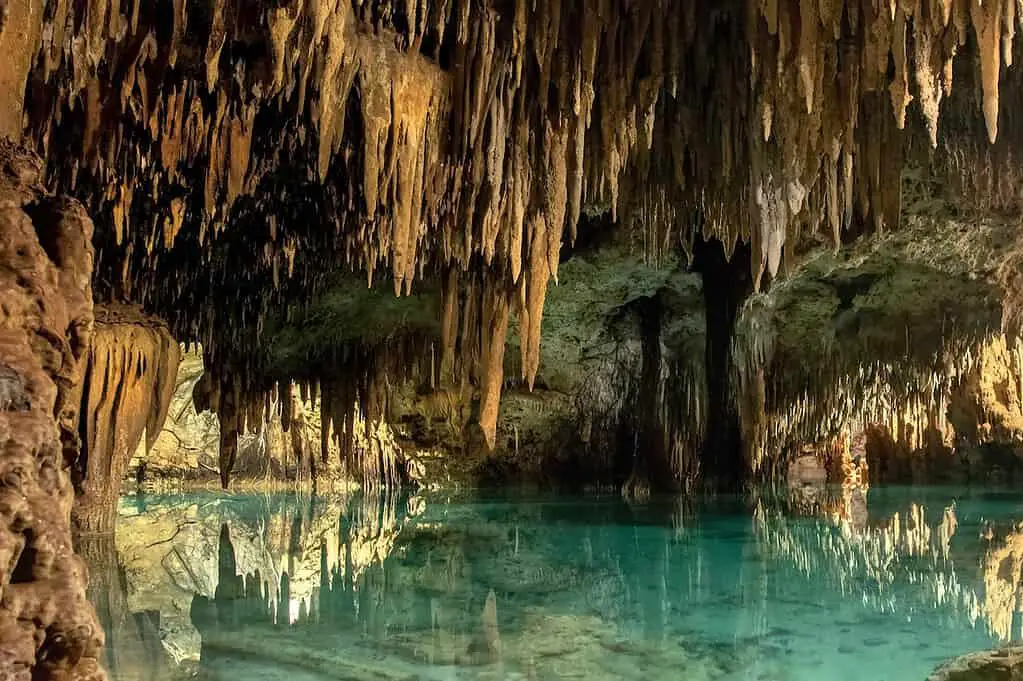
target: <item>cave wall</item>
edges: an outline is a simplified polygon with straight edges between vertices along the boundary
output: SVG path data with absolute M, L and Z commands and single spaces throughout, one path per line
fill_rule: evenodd
M 315 480 L 318 489 L 365 482 L 360 456 L 350 456 L 346 467 L 337 430 L 346 428 L 345 408 L 331 392 L 346 355 L 367 363 L 369 355 L 358 357 L 355 348 L 379 345 L 379 354 L 401 348 L 386 339 L 409 336 L 427 339 L 410 347 L 421 361 L 422 372 L 408 376 L 404 359 L 390 361 L 377 378 L 388 385 L 384 421 L 367 432 L 364 413 L 351 421 L 357 450 L 375 446 L 398 458 L 395 465 L 427 487 L 517 482 L 618 487 L 632 471 L 635 400 L 642 390 L 655 400 L 676 390 L 679 398 L 646 411 L 656 414 L 669 463 L 683 470 L 700 433 L 701 392 L 704 342 L 699 276 L 687 272 L 680 258 L 650 264 L 623 244 L 577 249 L 562 264 L 565 282 L 550 291 L 543 327 L 544 344 L 536 384 L 531 392 L 519 375 L 521 332 L 516 322 L 509 331 L 495 450 L 491 453 L 472 448 L 472 419 L 480 401 L 477 387 L 444 384 L 439 377 L 442 362 L 436 301 L 427 290 L 405 298 L 344 276 L 301 315 L 269 321 L 265 334 L 271 365 L 282 381 L 270 397 L 268 408 L 240 434 L 231 485 L 311 484 Z M 138 448 L 124 480 L 128 489 L 157 490 L 208 484 L 218 476 L 220 427 L 216 412 L 200 409 L 193 396 L 205 371 L 201 347 L 184 352 L 167 420 L 152 449 Z M 640 307 L 655 302 L 664 318 L 660 332 L 661 358 L 652 387 L 639 380 L 642 352 Z M 619 453 L 614 442 L 623 438 L 629 445 Z M 332 421 L 330 412 L 337 407 L 342 414 Z
M 496 450 L 510 329 L 519 329 L 517 378 L 533 389 L 541 362 L 542 317 L 566 247 L 588 236 L 590 214 L 603 214 L 654 263 L 680 247 L 690 252 L 700 238 L 749 245 L 749 279 L 757 289 L 797 261 L 805 241 L 839 244 L 853 236 L 902 224 L 904 161 L 920 157 L 929 173 L 948 175 L 992 205 L 1012 187 L 1012 144 L 1021 137 L 1013 112 L 1020 81 L 1008 67 L 1016 55 L 1017 3 L 1006 0 L 895 3 L 729 2 L 525 0 L 502 3 L 291 1 L 268 6 L 241 1 L 73 2 L 50 0 L 41 13 L 29 2 L 6 3 L 0 45 L 13 98 L 3 119 L 45 156 L 47 184 L 81 199 L 99 223 L 96 289 L 102 299 L 129 299 L 166 318 L 176 338 L 202 342 L 211 377 L 207 394 L 219 415 L 222 483 L 227 486 L 241 434 L 298 376 L 278 376 L 266 361 L 264 330 L 271 316 L 294 317 L 339 267 L 372 280 L 388 270 L 396 294 L 428 281 L 440 297 L 440 383 L 477 394 L 471 449 Z M 383 349 L 357 344 L 321 396 L 344 458 L 359 409 L 373 422 L 389 411 L 381 375 L 419 380 L 434 346 L 420 339 Z M 714 403 L 726 392 L 718 363 L 704 374 Z
M 74 495 L 69 469 L 78 458 L 75 388 L 81 380 L 93 329 L 91 279 L 93 262 L 92 223 L 79 203 L 52 197 L 41 191 L 42 165 L 35 156 L 19 151 L 0 137 L 0 403 L 0 642 L 0 677 L 27 681 L 31 679 L 104 679 L 96 657 L 104 637 L 86 597 L 86 568 L 72 549 L 70 517 Z

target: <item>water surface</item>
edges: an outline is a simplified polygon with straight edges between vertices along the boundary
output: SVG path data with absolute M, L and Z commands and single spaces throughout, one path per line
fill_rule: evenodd
M 810 497 L 627 504 L 616 498 L 536 497 L 458 498 L 408 496 L 196 495 L 122 498 L 116 539 L 87 539 L 81 548 L 91 565 L 90 593 L 107 631 L 106 663 L 114 681 L 181 678 L 277 680 L 667 679 L 740 681 L 922 681 L 942 660 L 1020 637 L 1016 585 L 1021 581 L 1023 494 L 1016 491 L 876 488 L 867 494 L 834 492 Z

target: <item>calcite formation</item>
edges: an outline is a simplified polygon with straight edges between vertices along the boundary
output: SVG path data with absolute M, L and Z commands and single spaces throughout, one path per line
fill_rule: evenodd
M 541 317 L 549 284 L 557 280 L 562 244 L 574 241 L 582 213 L 605 212 L 630 231 L 653 260 L 702 233 L 730 247 L 740 238 L 752 246 L 751 273 L 756 286 L 775 276 L 801 239 L 819 234 L 839 243 L 845 234 L 898 225 L 902 158 L 919 147 L 936 168 L 963 175 L 962 151 L 1018 134 L 1000 104 L 1000 76 L 1015 56 L 1014 35 L 1022 15 L 1015 0 L 738 0 L 694 2 L 679 0 L 463 0 L 289 0 L 266 5 L 238 0 L 89 1 L 48 0 L 42 12 L 33 2 L 7 2 L 0 37 L 6 102 L 0 132 L 25 134 L 46 158 L 48 183 L 83 200 L 101 225 L 97 287 L 106 298 L 128 297 L 166 315 L 177 338 L 202 341 L 212 365 L 247 364 L 270 309 L 289 308 L 322 285 L 325 272 L 342 266 L 373 277 L 386 268 L 400 293 L 422 278 L 444 281 L 446 364 L 457 354 L 481 400 L 479 419 L 485 441 L 493 447 L 506 331 L 514 314 L 523 330 L 521 375 L 532 386 L 538 367 Z M 265 387 L 254 381 L 232 397 L 236 411 L 264 401 Z M 956 139 L 940 134 L 939 116 L 951 112 Z
M 950 465 L 954 446 L 1012 440 L 1018 430 L 1018 396 L 1014 341 L 1001 335 L 1002 296 L 994 282 L 974 273 L 995 271 L 1015 238 L 1015 225 L 957 225 L 955 220 L 940 216 L 910 219 L 896 235 L 862 242 L 838 255 L 817 254 L 766 295 L 757 296 L 746 308 L 734 341 L 736 385 L 749 465 L 770 477 L 784 461 L 785 452 L 798 451 L 803 444 L 825 442 L 844 433 L 867 433 L 871 454 L 941 453 Z M 885 478 L 886 466 L 871 467 L 872 480 Z M 919 465 L 928 457 L 916 456 Z
M 370 437 L 385 420 L 390 410 L 389 386 L 412 381 L 435 381 L 439 366 L 429 340 L 413 334 L 386 339 L 377 344 L 354 342 L 331 347 L 321 363 L 312 358 L 309 367 L 292 376 L 281 376 L 281 371 L 268 368 L 254 379 L 240 366 L 217 366 L 206 354 L 206 371 L 195 385 L 193 392 L 196 410 L 217 412 L 220 426 L 220 446 L 219 469 L 222 485 L 228 485 L 238 452 L 239 433 L 256 432 L 268 421 L 278 419 L 284 432 L 291 433 L 293 422 L 299 421 L 300 404 L 316 405 L 320 413 L 318 457 L 305 459 L 315 480 L 318 460 L 326 467 L 330 451 L 338 452 L 345 470 L 373 484 L 398 482 L 401 478 L 393 453 L 377 437 Z M 298 423 L 294 437 L 302 440 L 304 423 Z
M 81 454 L 74 468 L 73 479 L 78 493 L 72 516 L 77 530 L 83 532 L 112 531 L 120 485 L 130 460 L 144 435 L 147 448 L 152 446 L 163 426 L 175 387 L 181 350 L 162 321 L 145 315 L 135 307 L 122 305 L 96 306 L 94 331 L 88 353 L 85 373 L 81 388 L 80 432 L 82 437 Z
M 85 597 L 86 569 L 72 549 L 69 519 L 74 493 L 68 470 L 77 460 L 75 387 L 81 380 L 93 326 L 91 280 L 93 259 L 92 223 L 79 203 L 50 197 L 40 189 L 42 166 L 39 160 L 0 139 L 0 643 L 0 677 L 22 681 L 33 679 L 103 679 L 96 657 L 104 636 Z

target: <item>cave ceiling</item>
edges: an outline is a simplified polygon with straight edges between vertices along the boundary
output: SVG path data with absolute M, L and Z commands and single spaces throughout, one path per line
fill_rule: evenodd
M 1015 0 L 331 0 L 94 0 L 0 1 L 0 83 L 21 94 L 0 106 L 0 134 L 21 135 L 44 157 L 49 188 L 81 199 L 97 222 L 95 286 L 98 299 L 131 300 L 166 318 L 179 341 L 200 341 L 211 365 L 233 375 L 234 402 L 263 389 L 254 366 L 265 319 L 291 317 L 341 271 L 377 282 L 389 277 L 397 294 L 438 289 L 443 372 L 473 374 L 482 394 L 480 421 L 492 442 L 509 318 L 517 319 L 523 381 L 531 385 L 539 369 L 541 318 L 549 285 L 558 281 L 562 252 L 596 222 L 613 223 L 633 249 L 655 263 L 689 249 L 696 235 L 750 243 L 756 284 L 775 278 L 806 244 L 839 243 L 858 234 L 899 227 L 904 168 L 911 163 L 943 185 L 999 210 L 1017 201 L 1014 151 L 1021 134 L 1015 114 L 1023 91 L 1012 65 L 1023 4 Z

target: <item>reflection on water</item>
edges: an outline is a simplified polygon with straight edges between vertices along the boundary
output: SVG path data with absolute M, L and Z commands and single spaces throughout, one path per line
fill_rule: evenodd
M 1015 530 L 1023 516 L 1023 492 L 881 489 L 857 497 L 841 490 L 834 499 L 807 504 L 789 499 L 632 506 L 613 498 L 499 498 L 453 501 L 440 498 L 182 495 L 123 499 L 116 539 L 93 539 L 80 547 L 92 566 L 90 592 L 108 632 L 107 664 L 115 681 L 188 678 L 217 679 L 552 679 L 919 680 L 946 658 L 1021 637 L 1023 535 Z

